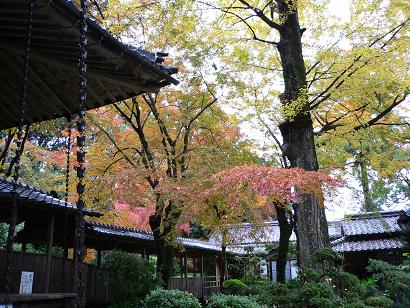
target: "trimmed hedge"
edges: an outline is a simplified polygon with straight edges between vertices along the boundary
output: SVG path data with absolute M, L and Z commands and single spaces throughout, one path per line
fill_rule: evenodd
M 144 301 L 144 307 L 149 308 L 201 308 L 201 305 L 197 298 L 196 298 L 191 294 L 177 290 L 171 290 L 157 289 L 148 294 Z
M 238 279 L 232 279 L 224 281 L 223 285 L 223 289 L 224 293 L 228 294 L 237 295 L 243 295 L 245 294 L 245 290 L 247 286 L 247 285 L 240 280 Z
M 206 307 L 209 308 L 260 308 L 264 307 L 262 306 L 255 301 L 252 297 L 246 296 L 233 295 L 219 294 L 214 294 L 208 299 Z

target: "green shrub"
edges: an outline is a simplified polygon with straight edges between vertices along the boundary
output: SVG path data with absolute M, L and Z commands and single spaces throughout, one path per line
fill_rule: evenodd
M 232 279 L 224 281 L 223 286 L 224 293 L 229 294 L 244 295 L 247 285 L 240 280 L 238 279 Z
M 357 299 L 361 299 L 365 297 L 368 290 L 366 284 L 362 283 L 356 276 L 352 274 L 347 272 L 340 268 L 332 268 L 324 272 L 326 276 L 331 279 L 332 285 L 334 285 L 334 291 L 340 296 L 345 299 L 349 302 Z
M 271 283 L 266 286 L 259 288 L 258 292 L 254 292 L 253 295 L 259 304 L 268 306 L 269 307 L 276 307 L 274 306 L 284 307 L 291 306 L 291 304 L 295 302 L 297 298 L 295 297 L 296 292 L 290 289 L 286 284 L 278 283 Z
M 102 266 L 104 271 L 108 273 L 108 285 L 110 294 L 113 302 L 118 307 L 138 307 L 138 303 L 145 298 L 146 294 L 160 285 L 160 281 L 156 273 L 155 267 L 146 260 L 138 256 L 118 251 L 113 251 L 104 256 Z
M 305 283 L 299 291 L 298 298 L 298 302 L 302 305 L 307 305 L 313 307 L 333 307 L 333 306 L 337 307 L 342 306 L 342 301 L 334 293 L 332 289 L 328 284 L 322 283 Z
M 366 299 L 365 298 L 365 303 L 369 306 L 374 307 L 385 308 L 389 308 L 393 306 L 393 301 L 390 299 L 384 296 L 373 296 L 375 297 L 370 297 Z
M 299 270 L 299 271 L 297 279 L 299 282 L 303 284 L 309 282 L 317 282 L 319 281 L 321 276 L 320 273 L 319 273 L 314 270 L 310 268 L 305 267 L 301 267 Z
M 377 284 L 382 291 L 386 291 L 389 298 L 393 300 L 394 304 L 394 307 L 410 307 L 410 273 L 409 269 L 404 266 L 392 265 L 382 261 L 378 260 L 373 260 L 371 259 L 367 268 L 367 270 L 373 273 L 372 277 L 377 281 Z
M 196 298 L 191 294 L 177 290 L 170 290 L 158 289 L 153 291 L 145 298 L 144 302 L 145 308 L 200 308 L 201 306 L 197 298 Z
M 343 256 L 336 252 L 331 248 L 324 248 L 322 249 L 321 249 L 316 252 L 315 253 L 313 257 L 316 262 L 338 262 L 343 261 Z
M 249 286 L 250 285 L 256 285 L 265 284 L 269 282 L 269 281 L 260 277 L 252 276 L 248 275 L 244 277 L 239 280 L 243 282 L 243 283 Z
M 262 308 L 262 306 L 257 303 L 252 297 L 244 296 L 233 295 L 219 294 L 215 294 L 211 296 L 207 302 L 207 308 Z

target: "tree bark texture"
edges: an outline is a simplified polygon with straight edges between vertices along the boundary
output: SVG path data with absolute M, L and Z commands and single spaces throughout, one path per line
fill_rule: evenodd
M 174 247 L 173 247 L 167 243 L 166 238 L 167 234 L 161 231 L 161 217 L 158 215 L 152 215 L 149 219 L 149 223 L 151 228 L 153 232 L 155 243 L 157 250 L 157 272 L 161 274 L 161 278 L 164 283 L 164 285 L 167 289 L 168 281 L 171 276 L 173 268 L 173 262 L 175 255 Z
M 370 191 L 369 179 L 367 166 L 367 162 L 365 161 L 364 154 L 360 151 L 359 156 L 359 157 L 357 161 L 359 167 L 360 177 L 360 181 L 362 188 L 364 200 L 363 209 L 364 211 L 369 212 L 377 210 L 374 205 L 371 198 Z
M 225 280 L 227 266 L 226 251 L 226 245 L 222 245 L 221 250 L 222 248 L 221 258 L 222 256 L 221 265 L 221 270 L 220 285 L 220 289 L 222 293 L 223 291 L 223 284 Z
M 297 10 L 292 7 L 293 1 L 277 0 L 278 8 L 283 20 L 279 30 L 280 40 L 277 46 L 280 56 L 285 86 L 284 92 L 281 96 L 281 102 L 285 106 L 292 102 L 298 101 L 300 107 L 294 117 L 288 119 L 279 126 L 283 139 L 283 146 L 285 154 L 289 161 L 291 167 L 298 167 L 307 170 L 318 170 L 318 164 L 314 141 L 313 126 L 306 92 L 306 70 L 303 57 L 301 40 L 302 34 L 299 23 Z M 297 223 L 299 246 L 299 262 L 301 266 L 310 267 L 314 269 L 321 269 L 314 261 L 313 254 L 320 249 L 330 245 L 324 208 L 314 195 L 304 195 L 297 209 Z
M 276 278 L 277 282 L 284 283 L 286 282 L 286 265 L 289 248 L 289 241 L 292 231 L 292 227 L 288 221 L 285 208 L 275 205 L 275 208 L 279 225 L 280 231 L 279 245 L 278 250 L 276 266 Z
M 176 208 L 177 206 L 174 202 L 170 201 L 167 205 L 164 204 L 160 195 L 157 195 L 157 212 L 149 218 L 149 222 L 154 238 L 157 250 L 157 270 L 161 275 L 162 280 L 163 280 L 166 288 L 168 284 L 168 281 L 172 274 L 175 255 L 175 249 L 170 240 L 175 229 L 176 223 L 180 215 L 180 211 Z M 164 207 L 166 208 L 162 211 Z

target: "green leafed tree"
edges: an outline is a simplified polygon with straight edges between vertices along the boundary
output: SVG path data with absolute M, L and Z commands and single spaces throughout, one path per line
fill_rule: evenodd
M 240 0 L 236 1 L 201 2 L 212 11 L 220 12 L 214 26 L 221 30 L 221 36 L 230 44 L 221 57 L 226 65 L 226 74 L 233 82 L 229 100 L 243 103 L 244 108 L 252 111 L 251 116 L 270 136 L 291 167 L 299 167 L 309 170 L 319 169 L 317 150 L 328 155 L 342 146 L 339 138 L 351 139 L 353 134 L 361 134 L 370 127 L 384 127 L 386 121 L 403 130 L 403 118 L 397 125 L 389 119 L 395 117 L 407 100 L 408 88 L 408 55 L 405 51 L 408 44 L 408 29 L 409 7 L 402 1 L 352 1 L 347 3 L 345 16 L 336 16 L 338 12 L 333 12 L 329 1 L 251 1 Z M 307 195 L 297 208 L 297 225 L 299 244 L 300 265 L 316 267 L 312 254 L 319 249 L 329 245 L 326 220 L 324 210 L 312 196 Z M 366 160 L 358 151 L 355 161 L 362 162 L 361 177 L 366 183 Z M 367 177 L 374 170 L 369 165 Z

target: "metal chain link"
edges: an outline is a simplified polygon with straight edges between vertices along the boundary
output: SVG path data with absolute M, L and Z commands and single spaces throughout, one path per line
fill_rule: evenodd
M 78 164 L 77 169 L 77 176 L 78 180 L 77 189 L 78 198 L 77 205 L 77 227 L 76 232 L 77 286 L 77 290 L 76 307 L 85 307 L 85 267 L 83 263 L 86 254 L 85 243 L 85 223 L 83 210 L 85 206 L 84 198 L 85 186 L 84 181 L 85 169 L 85 149 L 86 137 L 85 133 L 86 125 L 85 121 L 87 94 L 87 47 L 88 43 L 87 36 L 88 29 L 87 20 L 87 14 L 88 0 L 81 0 L 81 6 L 80 25 L 81 29 L 79 67 L 79 101 L 80 99 L 79 114 L 77 120 L 77 129 L 79 133 L 77 137 L 77 160 Z
M 7 299 L 11 291 L 11 265 L 12 253 L 16 223 L 17 215 L 17 185 L 20 175 L 20 157 L 22 153 L 23 135 L 23 127 L 25 120 L 25 116 L 27 101 L 28 79 L 30 64 L 30 59 L 32 35 L 33 14 L 35 5 L 35 0 L 31 0 L 29 5 L 28 12 L 27 30 L 26 45 L 24 63 L 23 76 L 21 92 L 20 109 L 15 151 L 16 159 L 14 168 L 13 185 L 13 198 L 10 221 L 6 246 L 6 273 L 5 278 Z

